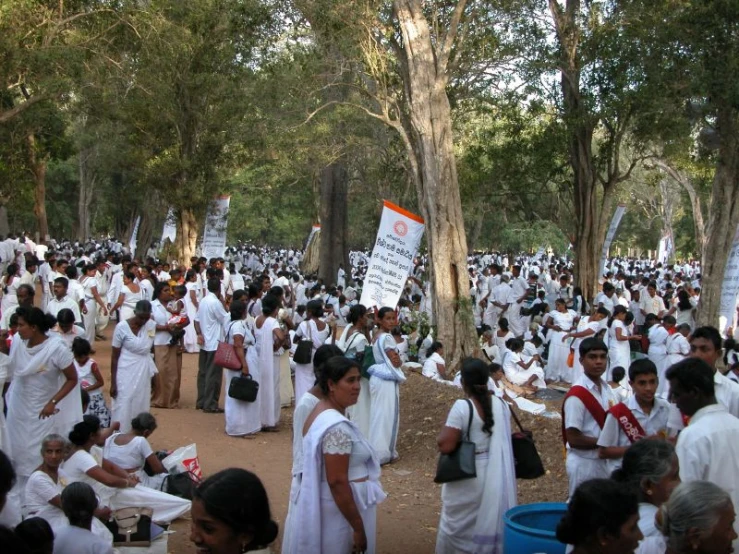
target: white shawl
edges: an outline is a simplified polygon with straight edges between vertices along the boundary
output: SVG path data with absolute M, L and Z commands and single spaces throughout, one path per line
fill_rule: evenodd
M 489 460 L 485 470 L 483 492 L 473 536 L 475 547 L 475 554 L 503 554 L 503 534 L 504 528 L 503 517 L 507 510 L 517 505 L 517 495 L 514 460 L 511 442 L 510 410 L 502 399 L 492 396 L 492 404 L 494 425 L 488 452 Z
M 365 498 L 358 497 L 354 488 L 354 499 L 360 512 L 366 510 L 368 506 L 378 504 L 386 498 L 379 481 L 381 471 L 379 461 L 371 446 L 361 434 L 355 424 L 335 410 L 330 409 L 323 412 L 317 416 L 303 440 L 303 470 L 295 517 L 293 537 L 290 546 L 290 554 L 321 552 L 322 545 L 321 528 L 321 486 L 323 474 L 323 466 L 322 441 L 324 434 L 336 425 L 342 422 L 348 423 L 355 435 L 352 440 L 365 443 L 366 448 L 373 453 L 370 461 L 367 465 L 368 477 Z

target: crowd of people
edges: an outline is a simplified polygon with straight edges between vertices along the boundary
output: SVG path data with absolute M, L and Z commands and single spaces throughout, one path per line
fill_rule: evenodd
M 732 507 L 739 499 L 736 471 L 739 406 L 739 368 L 732 335 L 694 323 L 700 291 L 700 266 L 695 262 L 667 266 L 644 259 L 609 259 L 597 297 L 588 300 L 577 285 L 571 260 L 544 254 L 511 258 L 499 253 L 479 253 L 469 257 L 470 295 L 483 358 L 466 358 L 454 374 L 446 365 L 444 346 L 436 337 L 426 258 L 419 256 L 397 305 L 370 309 L 359 302 L 369 254 L 353 251 L 349 268 L 341 267 L 332 283 L 300 272 L 302 252 L 238 245 L 217 258 L 195 257 L 185 267 L 158 260 L 156 247 L 136 258 L 117 240 L 86 244 L 35 245 L 28 238 L 0 241 L 2 279 L 0 377 L 7 382 L 7 420 L 0 425 L 7 503 L 0 517 L 21 543 L 34 525 L 45 530 L 29 534 L 53 539 L 55 552 L 79 552 L 66 544 L 113 545 L 106 522 L 116 510 L 145 506 L 153 511 L 152 521 L 165 524 L 190 513 L 193 543 L 212 552 L 240 552 L 265 547 L 278 536 L 263 486 L 254 474 L 233 468 L 210 477 L 196 488 L 191 500 L 163 492 L 169 473 L 147 441 L 158 425 L 150 409 L 178 409 L 183 355 L 198 354 L 196 410 L 223 415 L 228 436 L 250 439 L 259 433 L 279 432 L 282 409 L 294 404 L 290 502 L 283 532 L 282 552 L 375 552 L 377 548 L 377 506 L 386 498 L 381 483 L 382 466 L 398 460 L 399 392 L 411 369 L 442 384 L 459 387 L 464 398 L 453 403 L 437 439 L 439 454 L 454 454 L 464 440 L 475 444 L 475 477 L 443 484 L 436 552 L 503 552 L 503 514 L 518 502 L 509 412 L 547 387 L 566 391 L 561 411 L 570 502 L 556 535 L 577 552 L 685 552 L 698 546 L 713 554 L 707 535 L 735 541 Z M 260 384 L 255 402 L 220 397 L 223 382 L 246 377 Z M 95 359 L 95 343 L 112 322 L 110 383 Z M 234 350 L 235 369 L 217 363 L 225 344 Z

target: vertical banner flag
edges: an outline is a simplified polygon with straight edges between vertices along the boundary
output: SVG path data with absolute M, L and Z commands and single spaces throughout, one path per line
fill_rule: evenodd
M 360 303 L 368 308 L 375 307 L 396 307 L 407 278 L 413 267 L 413 261 L 425 228 L 424 219 L 385 200 L 376 241 L 369 263 L 369 269 L 366 275 Z
M 230 196 L 220 196 L 214 200 L 208 212 L 204 229 L 202 248 L 202 256 L 207 258 L 222 257 L 225 253 L 228 212 L 230 204 Z
M 723 332 L 729 327 L 733 325 L 736 313 L 736 301 L 739 290 L 739 225 L 734 236 L 733 243 L 727 259 L 722 286 L 720 309 L 719 330 Z
M 163 227 L 162 235 L 160 243 L 160 248 L 168 238 L 173 244 L 177 235 L 177 228 L 175 214 L 174 209 L 170 207 L 167 214 Z
M 621 220 L 626 210 L 626 206 L 623 204 L 619 204 L 614 214 L 606 235 L 601 256 L 599 272 L 599 277 L 604 275 L 606 262 L 609 250 L 612 243 Z
M 306 249 L 311 243 L 311 241 L 314 237 L 321 229 L 321 228 L 320 224 L 313 224 L 312 228 L 306 243 Z
M 132 234 L 129 241 L 129 248 L 131 256 L 135 256 L 135 252 L 137 247 L 137 236 L 141 220 L 141 216 L 138 216 L 136 220 Z
M 664 264 L 668 261 L 673 249 L 673 243 L 672 238 L 670 234 L 666 234 L 660 241 L 658 251 L 658 262 Z

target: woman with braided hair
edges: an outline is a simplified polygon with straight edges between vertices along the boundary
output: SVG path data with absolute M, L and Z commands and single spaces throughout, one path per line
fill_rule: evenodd
M 475 442 L 476 477 L 444 484 L 441 491 L 442 507 L 436 546 L 436 554 L 464 552 L 502 552 L 503 530 L 503 516 L 506 511 L 517 504 L 517 490 L 511 441 L 510 418 L 509 409 L 503 400 L 491 395 L 488 389 L 489 370 L 486 364 L 479 359 L 469 358 L 462 361 L 461 380 L 466 399 L 457 400 L 452 407 L 437 442 L 440 453 L 449 454 L 456 450 L 463 439 Z

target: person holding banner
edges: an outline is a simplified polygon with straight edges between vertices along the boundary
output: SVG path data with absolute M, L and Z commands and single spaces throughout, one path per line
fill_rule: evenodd
M 402 364 L 398 351 L 398 346 L 391 332 L 396 324 L 396 313 L 391 307 L 381 307 L 376 318 L 379 331 L 374 338 L 373 353 L 376 363 L 367 369 L 370 376 L 370 424 L 369 441 L 377 454 L 382 466 L 399 458 L 396 447 L 399 424 L 399 384 L 406 380 L 401 368 Z

